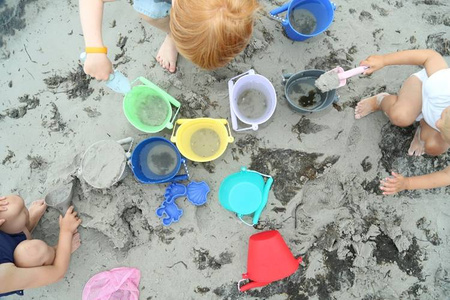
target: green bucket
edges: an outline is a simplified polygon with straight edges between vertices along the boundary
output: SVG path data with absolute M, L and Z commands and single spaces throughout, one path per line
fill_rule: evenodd
M 124 96 L 123 107 L 124 113 L 129 122 L 136 128 L 141 131 L 148 133 L 156 133 L 166 128 L 168 129 L 172 129 L 174 120 L 180 109 L 180 103 L 166 92 L 153 83 L 143 77 L 138 77 L 133 83 L 138 80 L 144 85 L 136 85 Z M 172 111 L 172 105 L 176 110 L 174 114 Z

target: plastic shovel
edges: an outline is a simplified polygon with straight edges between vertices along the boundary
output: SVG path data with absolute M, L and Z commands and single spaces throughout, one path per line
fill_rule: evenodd
M 346 71 L 341 67 L 339 66 L 325 73 L 319 77 L 316 81 L 316 85 L 322 92 L 326 92 L 346 85 L 346 82 L 348 78 L 361 74 L 370 67 L 366 66 L 362 66 Z
M 364 73 L 364 71 L 368 69 L 370 67 L 366 66 L 362 66 L 345 71 L 344 70 L 343 68 L 339 66 L 332 70 L 334 71 L 338 74 L 339 82 L 339 87 L 346 85 L 346 79 Z

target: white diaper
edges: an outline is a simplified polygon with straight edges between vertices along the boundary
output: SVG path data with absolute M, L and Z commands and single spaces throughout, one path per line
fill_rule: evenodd
M 438 131 L 439 131 L 436 127 L 436 121 L 441 118 L 442 111 L 450 105 L 450 68 L 438 71 L 429 77 L 428 76 L 425 69 L 411 75 L 418 77 L 422 82 L 422 113 L 415 119 L 419 121 L 423 118 L 427 124 Z

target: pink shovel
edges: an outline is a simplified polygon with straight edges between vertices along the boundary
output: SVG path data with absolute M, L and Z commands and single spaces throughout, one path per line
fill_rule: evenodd
M 323 74 L 316 80 L 315 84 L 317 88 L 323 92 L 327 92 L 334 89 L 344 86 L 346 83 L 347 78 L 357 75 L 361 74 L 370 67 L 366 66 L 362 66 L 346 71 L 341 67 L 337 67 Z

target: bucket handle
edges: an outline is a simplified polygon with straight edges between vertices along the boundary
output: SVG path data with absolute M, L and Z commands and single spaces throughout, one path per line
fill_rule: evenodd
M 186 174 L 182 174 L 174 176 L 171 181 L 181 181 L 188 180 L 189 178 L 189 173 L 186 162 L 186 159 L 182 157 L 181 160 L 182 163 L 184 167 L 185 173 Z
M 280 17 L 276 16 L 277 15 L 283 12 L 287 11 L 292 1 L 290 1 L 279 7 L 270 11 L 269 15 L 271 18 L 281 22 L 283 24 L 285 24 L 287 20 Z
M 142 82 L 144 84 L 158 91 L 159 92 L 167 95 L 167 99 L 173 106 L 177 108 L 177 109 L 173 115 L 172 118 L 168 124 L 167 122 L 166 128 L 171 129 L 173 128 L 173 123 L 175 119 L 179 112 L 181 105 L 179 101 L 178 101 L 165 91 L 155 84 L 147 79 L 141 76 L 137 78 L 131 83 L 133 84 L 138 80 Z
M 129 144 L 129 147 L 127 151 L 126 152 L 126 156 L 128 159 L 131 155 L 130 153 L 133 145 L 134 139 L 132 137 L 128 137 L 117 141 L 117 143 L 121 145 L 128 144 Z
M 186 122 L 190 120 L 188 119 L 178 119 L 174 124 L 171 137 L 170 140 L 171 142 L 176 143 L 176 139 L 177 125 L 181 125 Z
M 233 130 L 238 132 L 252 129 L 256 131 L 258 129 L 258 125 L 256 124 L 253 125 L 249 127 L 241 128 L 238 127 L 237 115 L 233 109 L 233 105 L 232 104 L 234 99 L 233 98 L 233 94 L 235 82 L 240 78 L 247 75 L 253 75 L 256 73 L 255 72 L 252 68 L 248 71 L 243 73 L 232 78 L 228 81 L 229 96 L 230 106 L 230 110 L 232 125 Z
M 251 227 L 255 227 L 253 226 L 257 224 L 251 224 L 243 220 L 242 216 L 241 214 L 237 214 L 237 217 L 246 225 Z
M 228 120 L 224 119 L 219 119 L 218 121 L 224 123 L 222 124 L 226 125 L 226 127 L 228 131 L 228 143 L 230 143 L 234 142 L 234 138 L 231 134 L 231 131 Z

